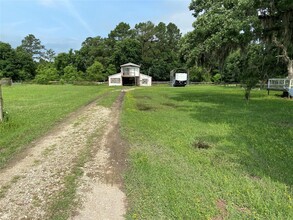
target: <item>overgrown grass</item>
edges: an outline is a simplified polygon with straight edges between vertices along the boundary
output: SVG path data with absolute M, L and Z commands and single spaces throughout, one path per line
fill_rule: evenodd
M 0 167 L 1 167 L 18 152 L 22 150 L 29 143 L 47 131 L 56 123 L 64 118 L 67 114 L 88 103 L 108 91 L 114 89 L 106 86 L 83 86 L 61 85 L 52 85 L 48 86 L 44 85 L 19 85 L 15 86 L 2 88 L 3 91 L 4 107 L 8 114 L 8 120 L 0 125 Z
M 110 92 L 105 95 L 99 100 L 98 104 L 105 107 L 110 108 L 116 100 L 121 91 L 121 89 L 117 88 L 114 89 L 114 90 Z
M 210 86 L 192 86 L 184 88 L 156 87 L 135 90 L 127 93 L 122 116 L 122 133 L 131 143 L 130 154 L 130 166 L 125 178 L 129 204 L 128 219 L 263 219 L 293 219 L 293 162 L 293 101 L 277 97 L 272 93 L 268 97 L 265 91 L 252 91 L 252 97 L 248 105 L 244 99 L 244 91 L 238 88 L 234 88 Z

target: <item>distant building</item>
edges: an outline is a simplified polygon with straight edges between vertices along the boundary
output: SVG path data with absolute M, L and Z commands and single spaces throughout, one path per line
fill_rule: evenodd
M 177 87 L 178 86 L 184 87 L 185 86 L 189 84 L 189 75 L 187 70 L 182 68 L 176 68 L 178 69 L 173 69 L 170 73 L 170 80 L 171 86 Z
M 129 63 L 121 65 L 121 72 L 113 75 L 110 75 L 108 78 L 109 86 L 151 86 L 152 84 L 152 77 L 149 76 L 144 74 L 140 73 L 140 66 L 132 63 Z

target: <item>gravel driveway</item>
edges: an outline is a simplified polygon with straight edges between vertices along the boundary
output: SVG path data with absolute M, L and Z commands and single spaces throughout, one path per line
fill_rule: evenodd
M 86 147 L 90 147 L 90 156 L 82 168 L 83 172 L 83 176 L 79 179 L 76 194 L 76 201 L 78 206 L 71 210 L 71 215 L 70 219 L 123 219 L 126 204 L 124 192 L 121 190 L 123 183 L 121 175 L 126 165 L 126 147 L 119 134 L 119 117 L 124 95 L 122 91 L 119 97 L 110 109 L 98 105 L 94 102 L 80 109 L 72 114 L 65 120 L 55 127 L 47 134 L 37 140 L 21 153 L 2 170 L 0 174 L 0 219 L 48 219 L 47 209 L 60 191 L 64 190 L 65 184 L 65 177 L 69 175 L 77 160 Z

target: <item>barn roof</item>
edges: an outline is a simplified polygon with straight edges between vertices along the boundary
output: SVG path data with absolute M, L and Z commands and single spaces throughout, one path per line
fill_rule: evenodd
M 113 77 L 121 77 L 121 73 L 117 73 L 115 74 L 107 76 L 110 78 Z
M 141 66 L 133 63 L 127 63 L 122 65 L 121 66 L 121 67 L 125 67 L 130 66 L 135 67 L 139 67 Z

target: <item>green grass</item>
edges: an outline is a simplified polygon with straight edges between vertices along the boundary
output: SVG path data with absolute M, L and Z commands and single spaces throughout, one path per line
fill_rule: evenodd
M 121 91 L 121 89 L 116 88 L 116 89 L 108 93 L 104 96 L 103 96 L 101 100 L 99 100 L 99 105 L 109 108 L 111 107 L 116 100 Z
M 6 87 L 2 87 L 5 111 L 8 111 L 8 121 L 0 124 L 0 167 L 4 166 L 7 161 L 38 137 L 46 132 L 55 124 L 61 121 L 66 115 L 107 92 L 114 89 L 106 86 L 83 86 L 61 85 L 52 85 L 48 86 L 44 85 L 16 85 L 18 86 Z
M 129 141 L 131 146 L 129 153 L 129 168 L 125 177 L 129 208 L 127 219 L 210 219 L 218 217 L 229 219 L 293 219 L 293 143 L 293 101 L 275 96 L 273 92 L 268 97 L 265 91 L 253 91 L 251 100 L 248 105 L 243 99 L 243 90 L 235 88 L 208 86 L 192 86 L 184 88 L 171 88 L 164 86 L 141 88 L 126 93 L 121 125 L 123 134 Z M 103 86 L 58 86 L 21 85 L 10 87 L 2 87 L 5 109 L 8 113 L 9 119 L 0 125 L 0 166 L 4 165 L 11 158 L 35 139 L 47 131 L 71 112 L 99 96 L 103 97 L 98 103 L 109 108 L 119 93 L 115 89 Z M 89 156 L 87 150 L 84 151 L 71 173 L 65 180 L 65 188 L 52 204 L 50 210 L 54 219 L 66 219 L 73 204 L 78 177 L 82 174 L 80 168 Z M 206 146 L 208 149 L 199 149 L 198 146 Z
M 122 116 L 122 132 L 131 144 L 130 152 L 129 167 L 125 177 L 129 207 L 127 218 L 132 219 L 205 219 L 219 218 L 232 219 L 293 219 L 293 111 L 293 101 L 275 96 L 273 92 L 268 97 L 265 91 L 254 90 L 249 105 L 244 101 L 244 91 L 238 88 L 234 88 L 210 86 L 192 86 L 184 88 L 156 87 L 135 90 L 127 93 Z M 209 149 L 198 149 L 199 144 L 205 144 Z

